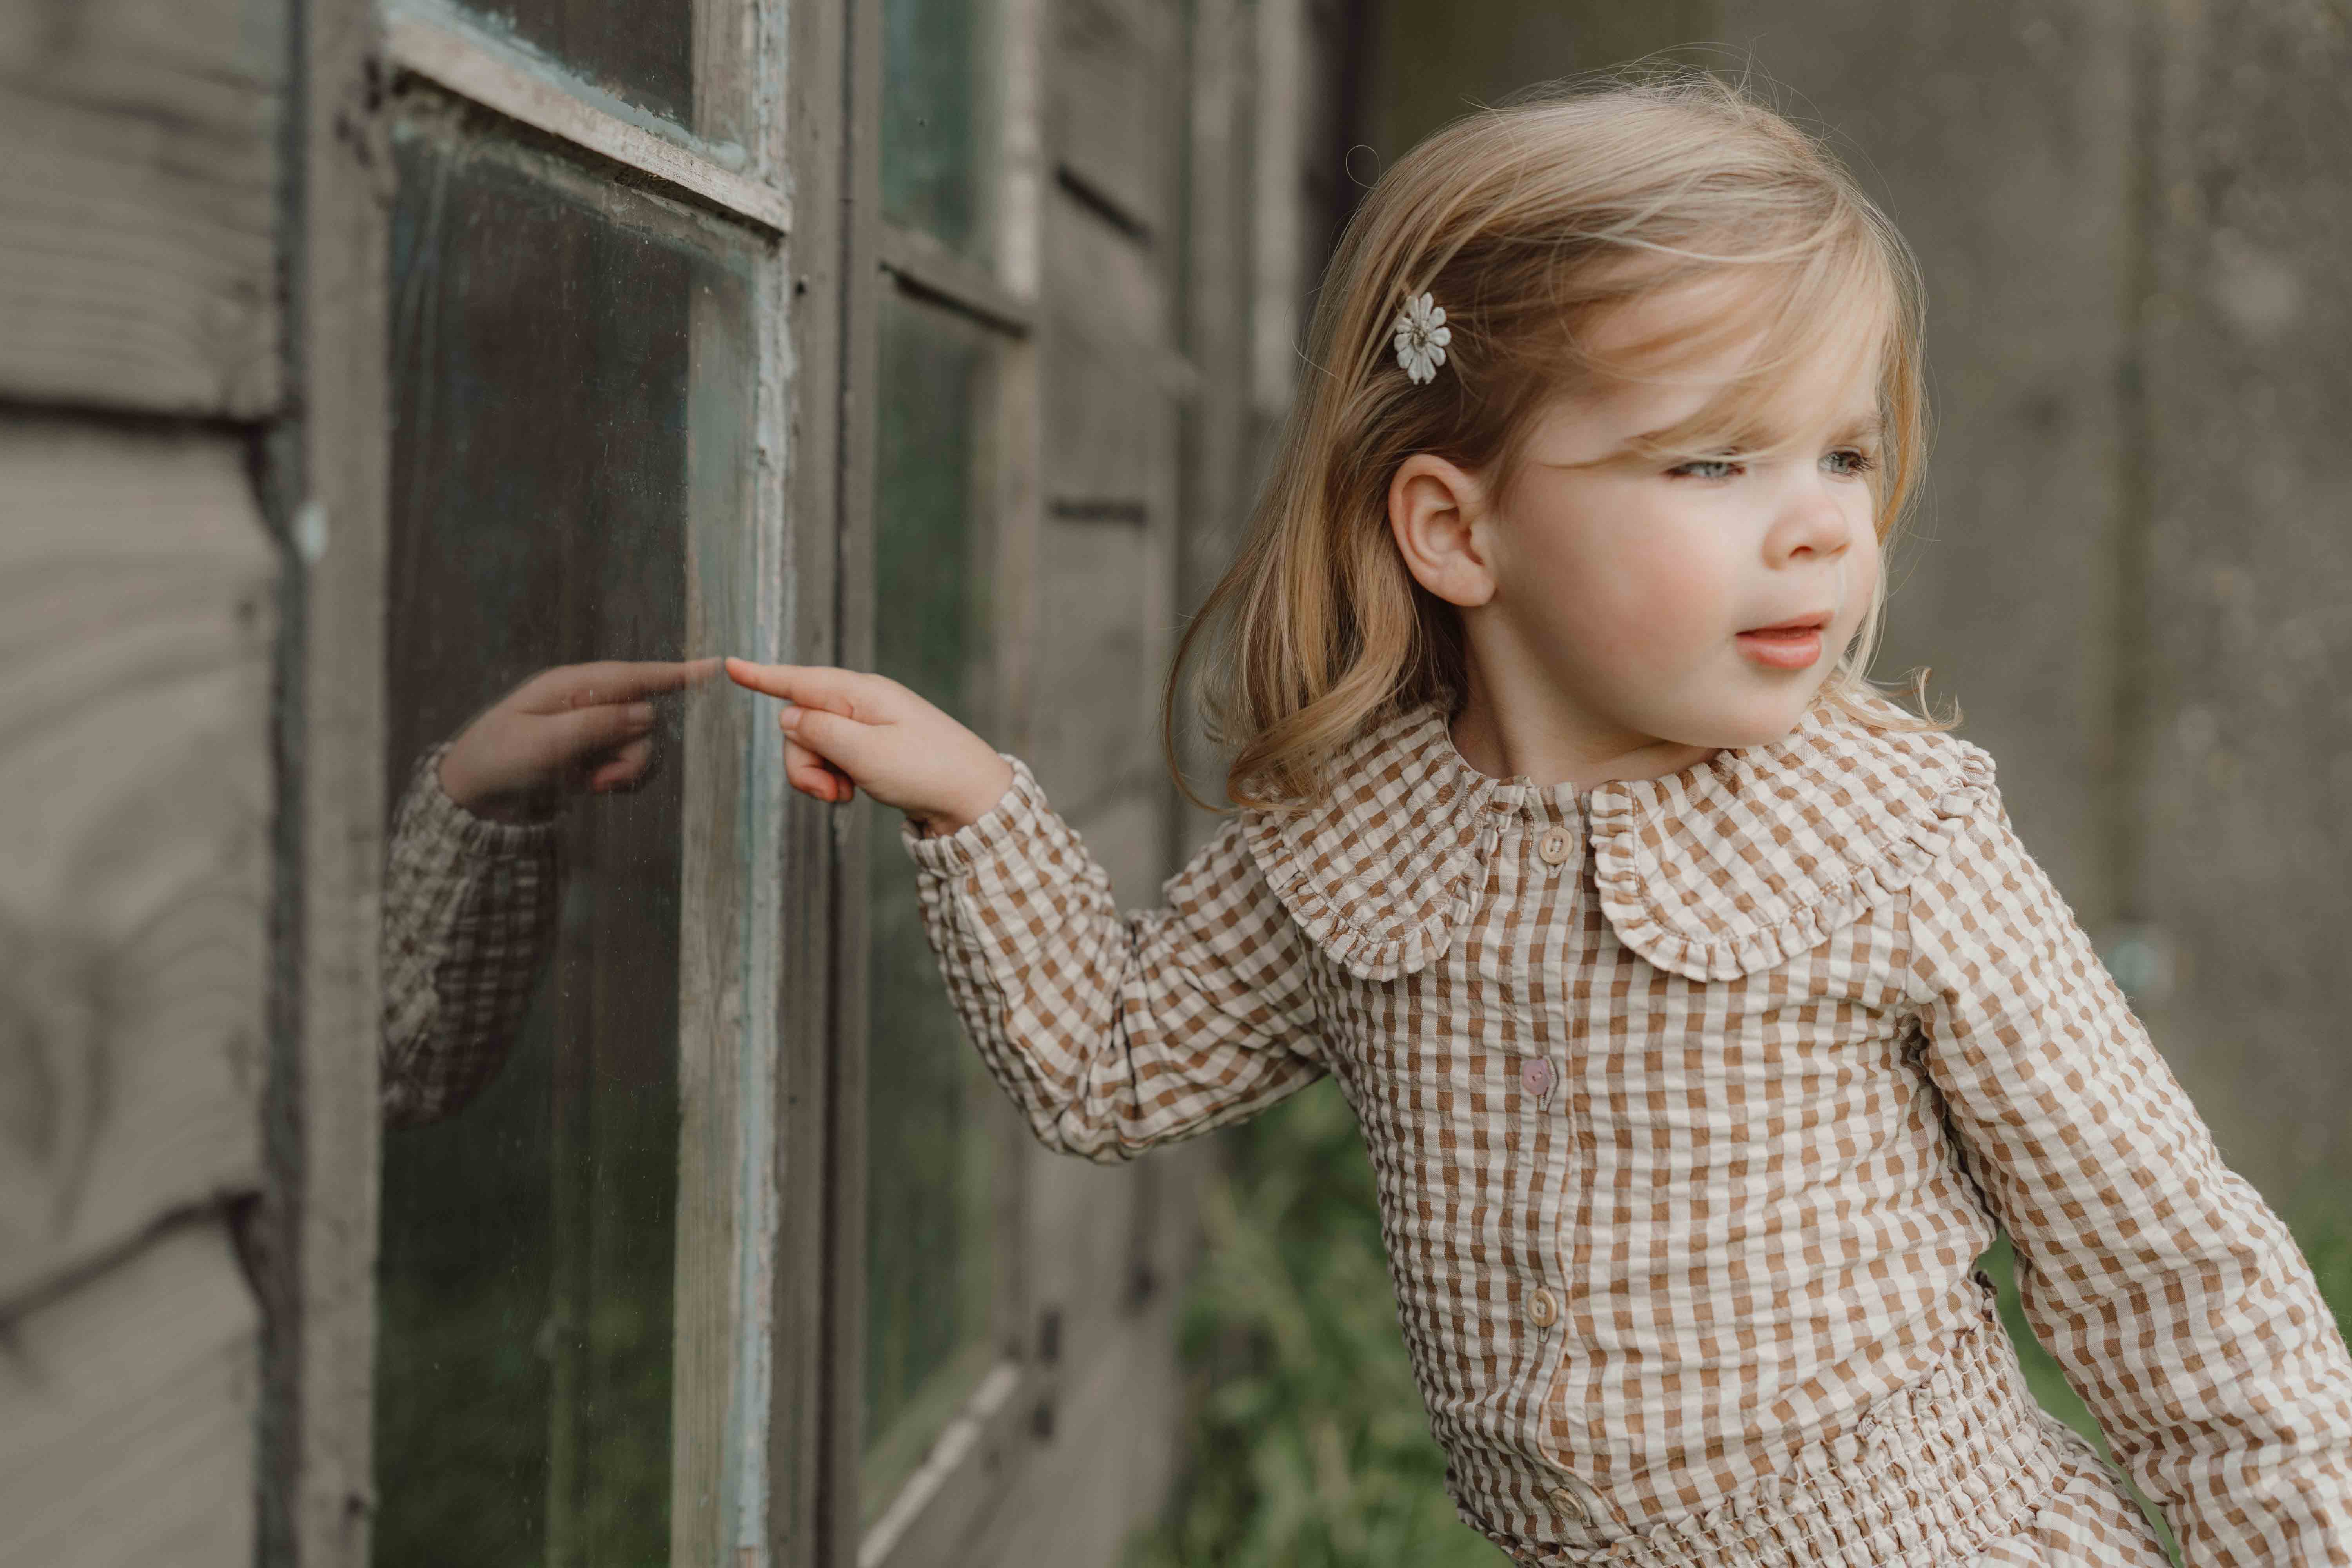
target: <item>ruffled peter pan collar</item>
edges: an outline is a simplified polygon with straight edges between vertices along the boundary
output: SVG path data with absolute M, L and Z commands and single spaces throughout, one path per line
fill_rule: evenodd
M 1244 826 L 1253 857 L 1292 916 L 1321 951 L 1360 978 L 1388 981 L 1414 972 L 1443 954 L 1474 910 L 1507 826 L 1523 817 L 1584 818 L 1602 909 L 1620 942 L 1655 966 L 1696 980 L 1725 980 L 1774 967 L 1811 948 L 1901 890 L 1945 854 L 1963 823 L 1999 807 L 1990 757 L 1945 733 L 1880 729 L 1821 705 L 1791 734 L 1768 746 L 1725 752 L 1693 768 L 1657 779 L 1608 783 L 1584 793 L 1483 775 L 1458 755 L 1444 713 L 1426 708 L 1395 717 L 1361 736 L 1334 764 L 1330 795 L 1304 810 L 1251 813 Z

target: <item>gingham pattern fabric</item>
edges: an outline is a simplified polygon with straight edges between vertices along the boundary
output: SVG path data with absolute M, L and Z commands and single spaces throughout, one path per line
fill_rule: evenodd
M 437 779 L 442 746 L 422 758 L 396 810 L 386 868 L 383 911 L 383 1027 L 380 1049 L 381 1104 L 387 1126 L 425 1123 L 456 1112 L 492 1080 L 507 1058 L 553 941 L 560 878 L 558 831 L 552 822 L 509 825 L 477 817 L 447 796 Z
M 2261 1198 L 2230 1172 L 2062 902 L 2010 831 L 1985 755 L 1946 736 L 1886 731 L 1821 709 L 1786 740 L 1669 776 L 1579 792 L 1477 774 L 1426 710 L 1380 726 L 1339 763 L 1330 797 L 1309 810 L 1233 820 L 1167 888 L 1165 909 L 1121 917 L 1105 877 L 1024 770 L 993 812 L 953 837 L 910 840 L 930 935 L 966 1031 L 1046 1144 L 1107 1161 L 1251 1113 L 1328 1070 L 1355 1109 L 1374 1163 L 1403 1334 L 1463 1516 L 1522 1563 L 1705 1566 L 2156 1563 L 2163 1559 L 2119 1485 L 2032 1407 L 1973 1261 L 2004 1224 L 2015 1239 L 2027 1311 L 2200 1568 L 2352 1563 L 2352 1362 L 2302 1258 Z

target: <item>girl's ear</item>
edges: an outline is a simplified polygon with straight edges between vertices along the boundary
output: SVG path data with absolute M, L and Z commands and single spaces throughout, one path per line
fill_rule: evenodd
M 1444 601 L 1465 608 L 1486 605 L 1494 595 L 1496 583 L 1478 525 L 1484 519 L 1485 489 L 1473 476 L 1443 458 L 1418 452 L 1402 462 L 1392 479 L 1388 495 L 1388 514 L 1392 534 L 1412 575 L 1423 587 Z

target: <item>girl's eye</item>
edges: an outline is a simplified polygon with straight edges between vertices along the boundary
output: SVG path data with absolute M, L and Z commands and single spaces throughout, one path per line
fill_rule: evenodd
M 1734 477 L 1740 469 L 1740 464 L 1729 458 L 1690 460 L 1667 470 L 1671 477 L 1685 477 L 1704 479 L 1717 479 Z
M 1873 468 L 1875 465 L 1870 455 L 1863 450 L 1853 448 L 1843 448 L 1827 454 L 1822 460 L 1824 468 L 1835 477 L 1848 478 L 1858 477 Z

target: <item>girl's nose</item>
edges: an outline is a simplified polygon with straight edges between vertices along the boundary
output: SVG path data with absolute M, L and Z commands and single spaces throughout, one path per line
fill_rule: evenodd
M 1852 522 L 1838 499 L 1818 485 L 1803 484 L 1786 500 L 1767 540 L 1768 552 L 1776 563 L 1803 556 L 1828 558 L 1843 552 L 1852 542 Z

